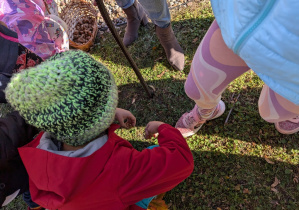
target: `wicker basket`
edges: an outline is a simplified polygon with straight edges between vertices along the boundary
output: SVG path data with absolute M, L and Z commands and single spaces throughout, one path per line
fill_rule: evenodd
M 62 9 L 60 15 L 63 21 L 67 24 L 68 28 L 68 35 L 70 40 L 69 41 L 71 47 L 79 49 L 86 51 L 88 51 L 93 44 L 98 30 L 97 21 L 97 11 L 90 1 L 78 0 L 73 0 L 65 4 L 65 5 Z M 76 25 L 77 25 L 79 21 L 86 17 L 93 20 L 92 33 L 89 40 L 85 43 L 82 43 L 84 44 L 74 42 L 74 33 L 76 29 Z

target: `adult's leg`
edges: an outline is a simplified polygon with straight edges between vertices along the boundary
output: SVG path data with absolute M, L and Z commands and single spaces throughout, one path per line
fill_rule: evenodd
M 180 45 L 175 36 L 171 24 L 171 18 L 168 6 L 166 0 L 150 0 L 152 1 L 144 0 L 139 0 L 140 3 L 144 8 L 148 16 L 156 26 L 155 31 L 156 29 L 156 34 L 160 42 L 164 49 L 168 61 L 171 65 L 173 67 L 177 70 L 183 70 L 185 62 L 184 61 L 184 54 L 183 50 Z
M 131 0 L 117 0 L 117 4 L 122 7 L 127 16 L 128 24 L 124 37 L 123 41 L 126 46 L 130 45 L 137 39 L 138 35 L 138 30 L 141 23 L 146 24 L 147 20 L 144 14 L 145 12 L 156 26 L 156 32 L 158 39 L 159 37 L 160 42 L 163 47 L 166 54 L 167 59 L 174 68 L 178 70 L 183 70 L 184 66 L 184 55 L 183 50 L 179 44 L 175 36 L 170 23 L 171 21 L 170 14 L 166 0 L 150 0 L 152 1 L 144 0 L 139 0 L 140 4 Z
M 132 44 L 138 37 L 138 30 L 141 24 L 146 25 L 148 22 L 146 15 L 143 8 L 137 1 L 133 0 L 116 0 L 117 4 L 121 7 L 127 16 L 127 26 L 126 31 L 124 35 L 123 42 L 125 46 L 128 46 Z
M 152 1 L 144 0 L 139 0 L 140 4 L 142 5 L 145 10 L 145 11 L 148 16 L 152 21 L 155 25 L 161 28 L 167 28 L 169 25 L 171 21 L 171 19 L 169 9 L 166 0 L 150 0 Z
M 139 0 L 140 3 L 145 10 L 145 11 L 148 16 L 152 21 L 154 24 L 162 28 L 165 28 L 169 26 L 170 22 L 170 15 L 168 7 L 166 0 L 150 0 L 152 1 L 144 0 Z M 133 5 L 135 1 L 136 0 L 116 0 L 117 4 L 123 9 L 127 9 Z
M 127 9 L 128 8 L 134 4 L 135 0 L 116 0 L 116 2 L 120 8 L 121 7 L 123 9 Z
M 226 46 L 222 37 L 218 24 L 214 21 L 199 46 L 195 54 L 192 62 L 191 69 L 185 84 L 185 91 L 189 98 L 193 99 L 196 104 L 192 111 L 183 115 L 177 123 L 176 127 L 181 130 L 182 134 L 185 136 L 191 135 L 198 131 L 198 130 L 206 120 L 213 119 L 220 116 L 224 112 L 225 106 L 221 100 L 221 95 L 229 83 L 250 69 L 242 59 Z
M 276 129 L 280 132 L 284 134 L 291 134 L 295 133 L 299 131 L 299 106 L 291 102 L 278 94 L 271 89 L 266 85 L 264 85 L 259 100 L 259 111 L 262 118 L 267 121 L 275 124 Z

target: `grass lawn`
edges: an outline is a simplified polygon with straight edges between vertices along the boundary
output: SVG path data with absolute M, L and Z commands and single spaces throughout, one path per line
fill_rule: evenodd
M 195 167 L 191 176 L 172 190 L 166 194 L 166 202 L 172 210 L 215 209 L 299 209 L 299 135 L 282 135 L 275 130 L 274 125 L 266 122 L 259 116 L 257 103 L 263 83 L 254 72 L 250 71 L 229 85 L 223 96 L 222 100 L 226 103 L 227 109 L 221 117 L 205 124 L 197 134 L 186 139 L 194 155 Z M 148 28 L 141 28 L 138 40 L 129 49 L 141 72 L 148 85 L 156 91 L 153 99 L 149 99 L 130 66 L 110 34 L 104 34 L 105 40 L 101 39 L 91 52 L 94 57 L 102 62 L 112 70 L 119 88 L 119 107 L 130 110 L 137 117 L 137 126 L 129 130 L 119 129 L 117 134 L 128 140 L 139 150 L 153 144 L 157 144 L 157 139 L 147 140 L 143 138 L 144 129 L 147 123 L 152 120 L 163 121 L 174 126 L 176 122 L 184 112 L 193 108 L 194 104 L 184 93 L 184 83 L 189 71 L 193 56 L 201 40 L 214 19 L 209 1 L 195 1 L 192 5 L 173 14 L 172 22 L 175 33 L 185 52 L 186 65 L 183 72 L 179 72 L 171 68 L 167 61 L 162 47 L 156 37 L 153 25 Z M 19 199 L 5 209 L 25 209 L 23 202 Z M 225 121 L 232 106 L 233 108 L 226 125 Z M 121 29 L 122 37 L 125 29 Z M 235 100 L 239 94 L 239 99 Z

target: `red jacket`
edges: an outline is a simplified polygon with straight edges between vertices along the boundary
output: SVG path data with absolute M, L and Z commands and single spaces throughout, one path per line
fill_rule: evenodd
M 192 154 L 185 140 L 178 130 L 167 124 L 163 124 L 158 128 L 159 134 L 158 140 L 160 147 L 156 147 L 152 149 L 145 149 L 140 152 L 134 149 L 130 143 L 116 135 L 114 132 L 119 126 L 114 124 L 109 128 L 108 141 L 99 149 L 90 156 L 77 158 L 58 155 L 47 151 L 36 148 L 43 133 L 40 133 L 36 139 L 23 147 L 18 149 L 29 176 L 29 183 L 32 200 L 42 206 L 48 209 L 75 210 L 106 210 L 139 209 L 133 204 L 141 200 L 170 190 L 189 176 L 193 170 L 193 159 Z

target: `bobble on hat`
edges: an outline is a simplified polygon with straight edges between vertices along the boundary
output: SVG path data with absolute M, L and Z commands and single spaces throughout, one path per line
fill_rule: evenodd
M 89 55 L 81 51 L 68 51 L 56 55 L 39 65 L 16 74 L 12 78 L 5 91 L 7 100 L 24 118 L 28 123 L 49 133 L 58 140 L 74 146 L 82 145 L 91 141 L 108 128 L 114 119 L 118 98 L 117 88 L 112 74 L 105 66 L 95 60 Z

